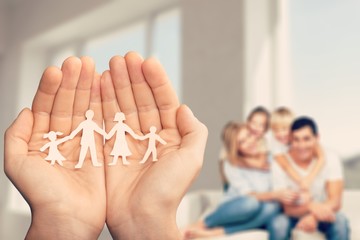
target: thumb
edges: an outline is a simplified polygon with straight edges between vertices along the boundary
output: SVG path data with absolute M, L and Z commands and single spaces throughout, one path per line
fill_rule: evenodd
M 207 127 L 202 123 L 195 117 L 190 109 L 185 105 L 181 105 L 177 112 L 177 123 L 180 134 L 182 138 L 180 153 L 183 157 L 184 161 L 184 164 L 188 165 L 187 167 L 197 166 L 200 169 L 202 165 L 203 161 L 204 154 L 208 133 Z
M 32 133 L 33 121 L 33 115 L 30 109 L 24 108 L 20 113 L 10 127 L 6 130 L 5 135 L 5 140 L 4 155 L 5 157 L 4 162 L 5 168 L 5 172 L 7 172 L 9 165 L 16 164 L 8 161 L 15 161 L 23 158 L 19 158 L 13 157 L 19 155 L 24 155 L 28 153 L 28 143 L 30 139 Z

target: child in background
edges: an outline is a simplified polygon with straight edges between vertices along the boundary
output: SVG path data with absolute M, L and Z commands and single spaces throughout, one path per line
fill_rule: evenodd
M 295 116 L 294 115 L 291 111 L 291 110 L 285 107 L 279 107 L 272 112 L 270 120 L 270 126 L 273 138 L 272 137 L 271 151 L 273 155 L 283 154 L 284 153 L 288 151 L 290 139 L 289 138 L 290 128 Z
M 266 154 L 270 151 L 269 150 L 267 142 L 265 138 L 266 133 L 269 128 L 270 122 L 270 114 L 267 109 L 261 106 L 258 106 L 253 109 L 248 115 L 246 124 L 249 130 L 250 134 L 258 140 L 258 143 L 259 153 Z M 246 160 L 246 164 L 251 168 L 263 168 L 262 164 L 259 165 L 259 162 L 257 161 Z
M 258 139 L 264 139 L 264 136 L 267 131 L 269 127 L 270 121 L 270 114 L 267 109 L 261 106 L 258 106 L 251 111 L 247 118 L 247 125 L 250 132 L 253 135 Z
M 316 153 L 318 160 L 316 164 L 310 174 L 303 179 L 290 165 L 286 159 L 282 154 L 286 154 L 288 150 L 290 140 L 289 138 L 290 128 L 294 118 L 294 115 L 291 110 L 285 107 L 279 107 L 271 114 L 271 118 L 270 125 L 272 133 L 274 137 L 274 142 L 272 148 L 272 153 L 275 157 L 275 159 L 279 165 L 283 168 L 292 179 L 297 182 L 302 190 L 308 190 L 312 183 L 314 179 L 322 168 L 324 164 L 324 157 L 322 149 L 319 145 L 317 148 L 317 152 Z

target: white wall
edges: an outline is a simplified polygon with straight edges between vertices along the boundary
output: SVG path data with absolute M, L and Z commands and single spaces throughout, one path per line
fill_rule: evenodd
M 7 22 L 7 13 L 5 5 L 3 1 L 0 1 L 0 59 L 5 47 L 5 42 Z
M 200 175 L 195 182 L 192 189 L 205 188 L 217 188 L 221 186 L 218 167 L 218 156 L 221 145 L 220 138 L 220 133 L 222 128 L 227 121 L 232 120 L 241 120 L 243 113 L 242 109 L 243 95 L 243 81 L 244 77 L 243 60 L 244 51 L 243 32 L 243 2 L 236 0 L 218 1 L 220 0 L 182 0 L 183 12 L 183 89 L 184 93 L 183 96 L 184 102 L 192 108 L 196 116 L 207 125 L 209 132 L 209 137 L 205 157 L 205 161 Z
M 246 0 L 244 13 L 245 17 L 245 29 L 244 33 L 245 41 L 245 62 L 244 60 L 245 68 L 245 112 L 248 113 L 254 106 L 263 105 L 271 110 L 279 105 L 292 107 L 292 88 L 291 67 L 289 47 L 288 11 L 287 0 Z

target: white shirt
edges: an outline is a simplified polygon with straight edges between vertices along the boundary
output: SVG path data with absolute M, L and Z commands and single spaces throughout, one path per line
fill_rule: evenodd
M 224 172 L 227 179 L 229 183 L 229 188 L 225 194 L 225 199 L 223 200 L 228 200 L 238 196 L 246 195 L 250 193 L 257 192 L 267 192 L 271 190 L 271 175 L 269 170 L 261 170 L 248 168 L 244 168 L 233 166 L 227 159 L 224 163 Z
M 325 150 L 325 163 L 323 167 L 315 178 L 311 186 L 310 191 L 312 196 L 315 201 L 323 202 L 327 199 L 326 186 L 327 182 L 339 180 L 343 180 L 342 166 L 339 157 L 335 154 Z M 274 190 L 289 189 L 298 190 L 299 188 L 298 184 L 283 170 L 279 164 L 275 161 L 272 167 L 272 176 L 273 188 Z M 307 176 L 311 172 L 315 165 L 317 160 L 315 158 L 312 162 L 306 169 L 300 168 L 294 161 L 289 154 L 285 154 L 290 164 L 300 176 Z
M 285 144 L 284 144 L 279 141 L 273 136 L 272 137 L 270 141 L 270 150 L 271 154 L 275 156 L 275 155 L 282 154 L 286 153 L 289 149 L 289 146 Z

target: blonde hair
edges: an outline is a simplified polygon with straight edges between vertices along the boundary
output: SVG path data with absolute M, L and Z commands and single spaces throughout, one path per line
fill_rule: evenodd
M 222 138 L 223 142 L 226 152 L 226 158 L 232 163 L 233 163 L 239 160 L 237 142 L 237 137 L 239 132 L 243 129 L 247 129 L 247 125 L 236 122 L 231 121 L 226 124 L 223 129 L 222 134 Z
M 280 126 L 284 126 L 285 125 L 290 127 L 294 119 L 294 115 L 290 109 L 285 107 L 277 107 L 279 108 L 275 109 L 271 115 L 271 120 L 270 122 L 271 128 L 275 128 L 280 125 Z
M 219 167 L 221 180 L 224 186 L 225 190 L 227 185 L 228 187 L 229 182 L 225 174 L 224 169 L 224 161 L 229 161 L 230 163 L 234 162 L 230 159 L 233 159 L 234 151 L 235 148 L 236 150 L 236 138 L 238 133 L 240 129 L 241 124 L 237 122 L 231 121 L 224 126 L 222 130 L 221 137 L 223 143 L 223 147 L 224 153 L 222 153 L 221 160 L 219 163 Z

